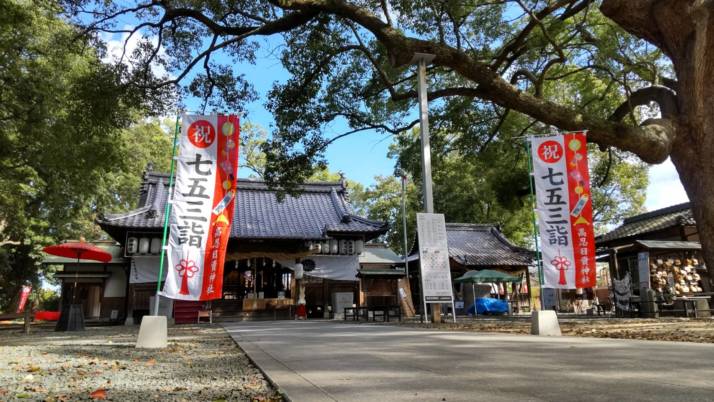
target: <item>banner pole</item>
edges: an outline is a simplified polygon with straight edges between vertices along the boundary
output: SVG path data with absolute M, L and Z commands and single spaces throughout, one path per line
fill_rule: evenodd
M 533 169 L 532 156 L 531 143 L 527 137 L 525 140 L 525 147 L 527 155 L 529 174 L 529 185 L 532 207 L 532 220 L 534 244 L 535 244 L 536 257 L 539 279 L 539 294 L 541 309 L 542 311 L 544 309 L 543 298 L 543 285 L 544 281 L 541 255 L 539 246 L 538 231 L 536 215 L 536 200 L 533 183 L 533 177 L 534 173 Z
M 157 285 L 154 308 L 154 316 L 158 316 L 161 285 L 166 252 L 166 243 L 167 239 L 173 193 L 173 185 L 176 151 L 177 146 L 178 134 L 180 127 L 180 113 L 177 113 L 175 128 L 172 146 L 172 155 L 169 174 L 167 202 L 165 207 L 162 242 L 159 271 L 157 281 Z

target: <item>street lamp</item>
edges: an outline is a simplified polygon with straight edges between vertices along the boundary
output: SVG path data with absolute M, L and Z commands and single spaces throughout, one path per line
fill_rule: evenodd
M 418 93 L 420 117 L 420 126 L 421 146 L 422 168 L 423 194 L 424 208 L 426 213 L 434 213 L 433 200 L 431 166 L 430 139 L 429 131 L 428 112 L 427 86 L 426 79 L 426 67 L 436 56 L 432 54 L 420 53 L 415 53 L 412 59 L 412 63 L 417 63 L 418 69 Z
M 434 213 L 431 168 L 431 162 L 430 141 L 428 115 L 427 80 L 426 79 L 426 66 L 434 60 L 435 55 L 426 53 L 415 53 L 411 61 L 417 64 L 418 86 L 418 94 L 420 118 L 421 151 L 422 165 L 423 197 L 424 209 L 426 213 Z M 436 323 L 441 321 L 441 305 L 437 303 L 432 303 L 432 321 Z M 426 315 L 426 300 L 422 294 L 424 306 L 424 315 Z

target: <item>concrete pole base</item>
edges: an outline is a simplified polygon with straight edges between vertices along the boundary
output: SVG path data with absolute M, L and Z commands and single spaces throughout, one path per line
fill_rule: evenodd
M 531 335 L 550 336 L 561 336 L 561 331 L 556 313 L 552 310 L 537 310 L 532 312 L 531 331 Z
M 136 348 L 151 348 L 149 349 L 163 348 L 167 348 L 167 320 L 166 316 L 144 316 L 142 319 L 137 341 L 136 344 Z

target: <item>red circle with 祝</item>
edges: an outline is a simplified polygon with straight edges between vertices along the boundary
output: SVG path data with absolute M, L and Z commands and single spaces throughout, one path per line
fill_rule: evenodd
M 216 135 L 215 130 L 212 124 L 205 120 L 197 120 L 189 126 L 187 133 L 189 141 L 195 146 L 199 148 L 206 148 L 214 142 Z
M 556 141 L 549 140 L 542 143 L 538 148 L 538 155 L 541 160 L 547 163 L 553 163 L 557 162 L 562 158 L 564 154 L 562 145 Z

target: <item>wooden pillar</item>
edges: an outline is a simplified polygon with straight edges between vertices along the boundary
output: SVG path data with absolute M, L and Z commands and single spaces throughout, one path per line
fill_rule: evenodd
M 360 308 L 361 307 L 365 306 L 365 302 L 366 298 L 365 293 L 365 288 L 363 282 L 366 279 L 362 278 L 361 277 L 358 283 L 359 288 L 358 292 L 359 296 L 358 297 L 357 304 Z
M 534 310 L 534 306 L 532 304 L 532 286 L 530 278 L 530 273 L 528 268 L 527 266 L 525 270 L 526 272 L 526 280 L 528 292 L 528 305 L 530 310 L 532 311 Z M 542 310 L 542 305 L 540 309 Z
M 324 278 L 322 280 L 323 284 L 322 289 L 323 311 L 323 315 L 327 310 L 327 305 L 331 302 L 328 300 L 329 286 L 328 279 Z

